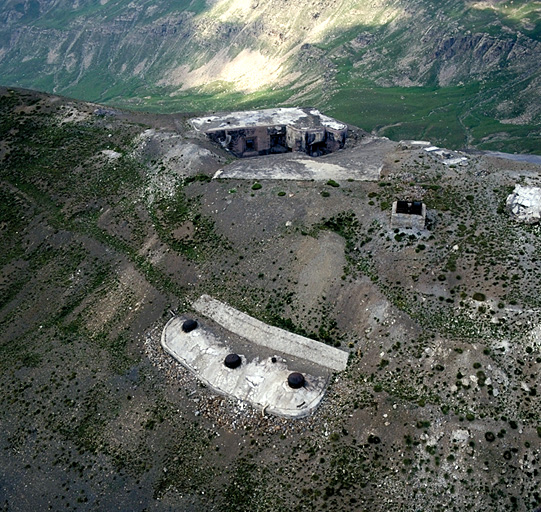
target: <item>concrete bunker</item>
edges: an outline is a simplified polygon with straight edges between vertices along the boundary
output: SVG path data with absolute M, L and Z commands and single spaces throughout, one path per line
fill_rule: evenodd
M 305 108 L 278 108 L 254 111 L 234 112 L 192 119 L 191 123 L 194 128 L 238 157 L 247 157 L 290 152 L 302 152 L 312 156 L 319 156 L 333 152 L 344 147 L 347 134 L 347 125 L 325 115 L 315 109 Z
M 468 158 L 461 153 L 457 151 L 450 150 L 431 145 L 428 147 L 424 147 L 423 150 L 430 155 L 440 161 L 445 165 L 450 166 L 455 165 L 453 166 L 459 165 L 463 166 L 468 164 Z
M 394 228 L 413 229 L 422 230 L 425 228 L 426 216 L 426 205 L 420 201 L 414 201 L 398 200 L 393 203 L 391 217 L 391 227 Z
M 186 317 L 174 317 L 164 327 L 161 342 L 164 349 L 198 378 L 216 392 L 246 401 L 268 413 L 288 417 L 301 417 L 309 415 L 316 409 L 324 395 L 329 380 L 333 372 L 345 370 L 349 353 L 313 340 L 268 325 L 207 296 L 203 296 L 193 304 L 194 309 L 209 319 L 197 322 L 198 327 L 187 332 L 182 327 L 187 321 Z M 236 352 L 234 339 L 243 340 L 241 346 L 250 346 L 251 353 Z M 220 328 L 212 328 L 211 324 L 217 324 Z

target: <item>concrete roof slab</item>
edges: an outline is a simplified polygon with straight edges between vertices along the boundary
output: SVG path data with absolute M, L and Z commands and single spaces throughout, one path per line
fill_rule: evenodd
M 294 108 L 277 108 L 258 110 L 223 113 L 196 118 L 189 120 L 196 130 L 207 133 L 216 130 L 231 130 L 251 127 L 280 125 L 291 126 L 304 129 L 322 126 L 335 130 L 342 130 L 346 128 L 346 125 L 320 113 L 318 110 L 293 107 Z
M 349 353 L 308 338 L 304 337 L 264 323 L 217 300 L 207 295 L 203 295 L 192 305 L 197 311 L 210 318 L 228 330 L 251 341 L 256 344 L 315 363 L 334 371 L 344 371 L 348 362 Z
M 304 373 L 305 385 L 298 389 L 292 389 L 287 382 L 288 375 L 296 370 L 293 362 L 288 365 L 284 358 L 277 356 L 264 358 L 255 357 L 249 358 L 241 354 L 242 363 L 240 367 L 233 369 L 226 367 L 224 363 L 225 357 L 233 351 L 226 339 L 217 336 L 209 329 L 202 325 L 187 334 L 181 328 L 186 317 L 173 317 L 166 325 L 163 331 L 161 341 L 163 348 L 213 390 L 247 402 L 272 414 L 295 418 L 303 417 L 312 413 L 319 404 L 324 395 L 328 378 Z

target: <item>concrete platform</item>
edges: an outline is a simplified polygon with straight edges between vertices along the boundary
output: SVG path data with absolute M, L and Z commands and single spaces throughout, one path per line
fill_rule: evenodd
M 235 161 L 215 173 L 214 178 L 261 180 L 270 180 L 327 181 L 331 179 L 339 182 L 348 180 L 361 181 L 375 181 L 379 179 L 387 153 L 396 147 L 397 143 L 384 139 L 373 138 L 354 147 L 343 149 L 327 155 L 314 158 L 302 153 L 291 153 L 262 156 Z
M 357 181 L 375 181 L 379 178 L 382 165 L 359 166 L 353 169 L 341 164 L 325 161 L 324 157 L 312 158 L 304 154 L 289 154 L 283 155 L 276 155 L 264 156 L 233 163 L 223 169 L 216 172 L 213 178 L 243 179 L 256 180 L 266 180 L 327 181 L 331 179 L 338 181 L 344 181 L 351 178 Z
M 349 353 L 325 344 L 266 324 L 219 301 L 214 299 L 207 295 L 203 295 L 192 305 L 197 311 L 210 318 L 230 331 L 249 340 L 253 343 L 286 354 L 315 363 L 334 371 L 342 371 L 346 369 Z
M 161 344 L 165 350 L 193 373 L 200 380 L 216 392 L 234 397 L 246 401 L 268 413 L 286 417 L 297 418 L 309 415 L 316 409 L 324 395 L 328 380 L 326 376 L 304 373 L 305 382 L 303 387 L 295 390 L 289 386 L 287 380 L 290 373 L 297 371 L 294 360 L 286 361 L 282 356 L 248 357 L 240 353 L 242 363 L 238 368 L 230 369 L 224 365 L 225 357 L 235 351 L 225 336 L 216 336 L 212 330 L 200 322 L 196 330 L 186 333 L 182 330 L 182 326 L 187 317 L 179 316 L 171 319 L 166 325 L 162 333 Z

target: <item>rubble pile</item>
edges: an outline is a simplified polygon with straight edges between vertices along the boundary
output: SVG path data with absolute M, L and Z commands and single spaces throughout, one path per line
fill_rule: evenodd
M 517 184 L 512 194 L 507 197 L 506 203 L 507 207 L 511 213 L 518 221 L 530 224 L 538 223 L 541 219 L 541 188 L 537 187 L 525 186 Z

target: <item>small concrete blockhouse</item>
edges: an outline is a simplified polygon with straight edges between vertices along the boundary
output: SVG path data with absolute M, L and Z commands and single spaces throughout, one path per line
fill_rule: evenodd
M 198 131 L 204 133 L 212 140 L 219 143 L 237 157 L 246 157 L 289 152 L 287 151 L 302 152 L 312 156 L 318 156 L 338 150 L 344 146 L 347 133 L 348 126 L 322 114 L 318 110 L 306 108 L 278 108 L 254 111 L 235 112 L 192 119 L 191 124 Z
M 426 205 L 419 201 L 407 202 L 409 201 L 400 200 L 394 202 L 392 207 L 391 222 L 391 228 L 397 228 L 424 230 L 425 227 L 426 215 Z

